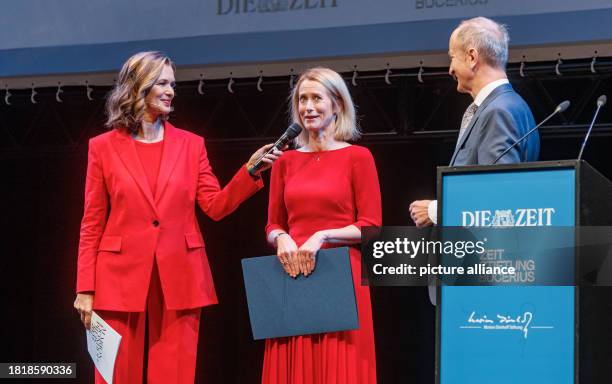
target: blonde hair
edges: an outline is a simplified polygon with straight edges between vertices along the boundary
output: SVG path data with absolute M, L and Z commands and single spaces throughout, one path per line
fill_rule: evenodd
M 317 82 L 323 86 L 330 96 L 333 104 L 338 110 L 335 123 L 334 132 L 334 139 L 342 141 L 356 140 L 360 138 L 361 134 L 356 121 L 356 116 L 355 107 L 349 91 L 345 82 L 338 73 L 328 68 L 316 67 L 307 70 L 301 74 L 290 95 L 290 115 L 293 122 L 302 124 L 299 114 L 299 88 L 304 81 L 308 80 Z M 296 139 L 296 143 L 298 147 L 305 146 L 308 142 L 309 137 L 307 131 L 303 130 Z
M 158 79 L 165 65 L 169 65 L 175 70 L 174 64 L 169 57 L 160 52 L 154 51 L 149 51 L 145 52 L 140 52 L 130 57 L 123 65 L 115 85 L 109 94 L 106 101 L 106 108 L 107 120 L 105 124 L 108 128 L 122 128 L 127 129 L 132 132 L 136 132 L 139 128 L 146 108 L 145 98 Z M 162 116 L 163 119 L 167 119 L 167 116 Z

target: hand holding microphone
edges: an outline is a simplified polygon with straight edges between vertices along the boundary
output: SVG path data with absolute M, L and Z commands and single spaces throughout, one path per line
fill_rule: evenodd
M 246 165 L 248 173 L 252 176 L 257 176 L 263 171 L 271 167 L 274 161 L 275 161 L 282 155 L 282 151 L 276 148 L 273 143 L 265 145 L 261 147 L 251 156 Z M 257 168 L 254 164 L 258 164 Z
M 272 164 L 282 153 L 281 149 L 287 145 L 292 140 L 299 135 L 302 130 L 301 126 L 296 123 L 292 123 L 279 139 L 274 143 L 265 145 L 253 154 L 247 163 L 247 170 L 251 175 L 256 176 L 260 174 L 264 170 L 272 166 Z

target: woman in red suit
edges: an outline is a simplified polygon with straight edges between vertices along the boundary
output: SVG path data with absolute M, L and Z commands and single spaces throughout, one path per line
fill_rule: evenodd
M 271 180 L 267 231 L 268 241 L 277 248 L 277 255 L 286 272 L 292 276 L 312 274 L 315 267 L 314 257 L 318 249 L 351 244 L 350 255 L 359 319 L 359 330 L 272 339 L 266 340 L 262 383 L 267 384 L 371 384 L 376 382 L 375 348 L 369 288 L 361 285 L 361 260 L 358 245 L 361 238 L 361 226 L 381 226 L 381 200 L 377 173 L 371 153 L 366 148 L 346 142 L 359 138 L 353 103 L 345 83 L 339 74 L 327 68 L 313 68 L 301 75 L 291 95 L 292 119 L 302 125 L 304 129 L 298 140 L 299 149 L 287 152 L 273 166 Z
M 167 121 L 174 95 L 174 65 L 168 57 L 158 52 L 142 52 L 131 57 L 123 66 L 116 85 L 107 100 L 107 126 L 113 130 L 90 139 L 85 192 L 85 202 L 78 253 L 77 296 L 74 304 L 85 326 L 89 327 L 92 308 L 122 336 L 114 373 L 114 382 L 120 384 L 142 383 L 145 327 L 149 327 L 147 383 L 193 383 L 201 307 L 217 303 L 213 282 L 195 212 L 195 203 L 212 219 L 219 220 L 233 211 L 245 200 L 262 187 L 261 178 L 246 171 L 271 145 L 260 148 L 222 190 L 208 162 L 203 138 L 175 127 Z M 280 153 L 276 152 L 264 159 L 268 167 Z M 96 370 L 95 383 L 105 382 Z

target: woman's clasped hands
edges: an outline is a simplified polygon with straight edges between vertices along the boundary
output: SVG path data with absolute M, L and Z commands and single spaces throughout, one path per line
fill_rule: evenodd
M 277 250 L 277 256 L 286 273 L 295 278 L 301 273 L 305 276 L 310 275 L 314 270 L 316 263 L 316 254 L 326 240 L 324 233 L 321 231 L 315 233 L 304 243 L 298 248 L 295 242 L 289 234 L 285 232 L 280 233 L 276 238 Z

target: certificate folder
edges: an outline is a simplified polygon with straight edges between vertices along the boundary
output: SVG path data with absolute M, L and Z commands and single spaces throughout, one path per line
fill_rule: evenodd
M 359 325 L 348 247 L 321 250 L 317 253 L 316 266 L 312 274 L 307 277 L 300 275 L 294 279 L 285 272 L 275 255 L 243 259 L 242 264 L 244 281 L 253 336 L 255 340 L 269 338 L 301 335 L 357 329 Z

